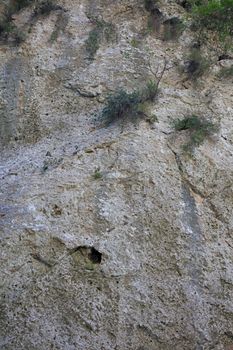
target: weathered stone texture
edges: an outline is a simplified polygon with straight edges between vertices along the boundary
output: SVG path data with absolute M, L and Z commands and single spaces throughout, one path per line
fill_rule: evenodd
M 143 8 L 143 1 L 81 1 L 65 0 L 58 2 L 66 11 L 58 10 L 36 20 L 25 42 L 16 48 L 3 43 L 0 47 L 0 119 L 1 129 L 0 251 L 1 260 L 0 297 L 0 348 L 6 350 L 45 350 L 49 349 L 72 350 L 182 350 L 228 350 L 233 349 L 233 289 L 232 190 L 233 171 L 232 122 L 233 102 L 231 82 L 215 77 L 222 63 L 216 62 L 197 85 L 191 83 L 179 72 L 193 35 L 188 29 L 177 41 L 168 42 L 162 41 L 159 33 L 147 33 L 148 14 Z M 156 101 L 147 106 L 147 112 L 155 122 L 141 121 L 137 124 L 112 125 L 106 128 L 98 123 L 98 114 L 108 93 L 121 87 L 129 91 L 145 86 L 146 81 L 155 77 L 150 70 L 161 72 L 165 58 L 168 63 Z M 193 113 L 210 118 L 219 125 L 218 133 L 195 150 L 192 157 L 185 155 L 181 147 L 188 137 L 187 132 L 175 133 L 171 121 Z M 92 27 L 89 14 L 99 16 L 116 27 L 116 39 L 108 43 L 103 40 L 93 62 L 89 60 L 85 48 L 85 42 Z M 163 20 L 184 14 L 184 9 L 172 1 L 162 4 Z M 20 27 L 28 14 L 32 9 L 28 8 L 17 15 L 16 22 Z M 100 174 L 100 178 L 95 177 L 96 169 Z

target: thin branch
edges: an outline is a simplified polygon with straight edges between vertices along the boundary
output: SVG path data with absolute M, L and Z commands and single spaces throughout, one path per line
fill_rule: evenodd
M 156 86 L 158 90 L 160 83 L 167 68 L 167 62 L 168 64 L 166 57 L 164 61 L 164 66 L 162 71 L 157 81 Z
M 167 70 L 167 66 L 168 62 L 166 58 L 164 60 L 164 64 L 161 74 L 160 72 L 160 76 L 159 74 L 158 76 L 159 66 L 158 64 L 157 68 L 155 72 L 152 68 L 151 62 L 149 59 L 149 69 L 152 75 L 155 77 L 156 81 L 156 87 L 158 90 L 161 81 L 166 70 Z

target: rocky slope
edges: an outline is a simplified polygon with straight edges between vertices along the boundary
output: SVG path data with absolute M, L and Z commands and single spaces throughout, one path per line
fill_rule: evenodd
M 233 133 L 232 120 L 233 98 L 232 79 L 220 79 L 217 74 L 222 66 L 229 66 L 230 58 L 218 61 L 222 49 L 209 43 L 202 47 L 211 64 L 209 70 L 194 83 L 181 70 L 196 36 L 188 27 L 176 40 L 163 40 L 167 21 L 174 17 L 187 18 L 186 10 L 175 1 L 163 1 L 158 8 L 160 13 L 154 20 L 152 28 L 147 29 L 150 15 L 140 0 L 64 0 L 57 3 L 60 7 L 32 21 L 33 6 L 29 6 L 13 16 L 17 30 L 27 32 L 26 40 L 17 47 L 9 40 L 0 44 L 0 112 L 1 132 L 0 173 L 1 177 L 0 210 L 1 277 L 0 282 L 0 348 L 6 350 L 45 350 L 49 349 L 84 350 L 135 350 L 200 349 L 233 350 L 233 249 L 232 226 Z M 101 124 L 99 116 L 107 94 L 121 88 L 128 91 L 144 87 L 147 81 L 161 75 L 166 60 L 167 64 L 161 81 L 157 98 L 146 106 L 146 117 L 135 123 L 117 123 L 107 126 Z M 218 132 L 188 155 L 181 148 L 190 136 L 187 131 L 175 132 L 172 121 L 193 114 L 206 117 L 218 125 Z M 92 23 L 97 16 L 101 20 L 110 37 L 104 32 L 98 37 L 99 47 L 92 60 L 88 55 L 87 40 L 96 25 Z

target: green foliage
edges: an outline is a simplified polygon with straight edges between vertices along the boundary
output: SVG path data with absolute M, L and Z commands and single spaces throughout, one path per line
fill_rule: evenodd
M 217 127 L 211 122 L 199 117 L 195 115 L 191 115 L 193 116 L 182 118 L 184 119 L 179 119 L 174 123 L 174 127 L 176 131 L 180 131 L 187 130 L 190 132 L 190 140 L 183 147 L 183 149 L 187 152 L 192 152 L 193 148 L 197 147 L 203 143 L 206 138 L 210 136 L 215 132 L 217 131 Z
M 116 34 L 114 26 L 110 23 L 106 22 L 105 21 L 101 19 L 101 20 L 96 17 L 89 15 L 87 15 L 92 23 L 93 23 L 95 27 L 91 30 L 85 44 L 86 44 L 86 50 L 88 54 L 88 58 L 92 60 L 93 60 L 96 53 L 99 48 L 100 44 L 101 41 L 106 40 L 106 42 L 110 42 L 116 38 Z
M 7 41 L 10 39 L 13 44 L 18 45 L 25 40 L 25 36 L 23 32 L 22 32 L 15 26 L 13 22 L 6 20 L 2 20 L 0 23 L 0 36 L 1 40 L 6 42 Z
M 0 36 L 1 40 L 6 41 L 10 40 L 9 39 L 17 45 L 24 41 L 25 37 L 24 33 L 18 30 L 18 29 L 15 25 L 12 20 L 12 15 L 18 12 L 24 8 L 32 4 L 35 0 L 16 0 L 11 2 L 6 6 L 3 14 L 0 21 Z
M 173 40 L 177 40 L 182 33 L 185 27 L 183 21 L 177 17 L 170 18 L 172 19 L 167 20 L 163 23 L 164 27 L 164 40 L 167 41 Z
M 106 105 L 102 111 L 101 117 L 104 122 L 108 125 L 114 122 L 122 120 L 123 121 L 129 120 L 134 121 L 138 119 L 142 114 L 142 104 L 148 101 L 153 101 L 156 96 L 158 92 L 158 84 L 150 79 L 145 88 L 140 91 L 136 91 L 136 90 L 131 93 L 126 92 L 125 90 L 121 89 L 112 94 L 108 95 L 106 101 Z
M 216 31 L 219 35 L 221 40 L 225 40 L 231 37 L 233 33 L 233 0 L 190 0 L 191 7 L 191 11 L 196 25 L 206 29 Z
M 94 59 L 94 57 L 96 53 L 99 48 L 100 37 L 99 32 L 97 29 L 93 29 L 89 34 L 88 39 L 86 41 L 86 48 L 88 55 L 89 59 Z
M 44 0 L 40 2 L 36 5 L 36 6 L 33 13 L 33 17 L 45 16 L 50 14 L 53 10 L 54 11 L 61 9 L 61 7 L 55 4 L 53 0 Z
M 141 91 L 140 96 L 141 94 L 141 101 L 142 103 L 148 101 L 153 101 L 156 96 L 158 92 L 158 85 L 155 81 L 151 80 L 149 80 L 145 88 Z
M 194 130 L 199 129 L 202 124 L 201 120 L 196 116 L 194 115 L 190 117 L 186 117 L 183 119 L 179 119 L 176 121 L 175 122 L 174 126 L 176 131 L 190 130 L 188 129 Z
M 148 115 L 146 119 L 146 120 L 149 124 L 153 125 L 153 124 L 158 122 L 158 118 L 157 115 L 153 114 L 149 115 Z
M 31 5 L 35 0 L 13 0 L 15 1 L 10 1 L 8 5 L 6 5 L 4 13 L 4 17 L 9 21 L 11 21 L 11 16 L 15 13 L 19 12 L 22 9 L 26 7 Z
M 153 18 L 151 15 L 148 19 L 147 24 L 147 33 L 152 33 L 154 28 L 154 23 Z
M 137 116 L 139 107 L 139 105 L 141 102 L 141 98 L 139 92 L 136 92 L 128 93 L 122 89 L 120 89 L 114 93 L 109 95 L 106 100 L 106 105 L 103 110 L 102 113 L 102 118 L 106 124 L 110 124 L 114 122 L 114 121 L 118 121 L 124 119 L 130 118 Z
M 187 60 L 185 63 L 185 70 L 188 76 L 188 78 L 193 80 L 194 81 L 195 81 L 203 75 L 209 68 L 210 64 L 208 60 L 202 56 L 200 49 L 196 48 L 194 50 L 193 48 L 187 58 Z
M 32 0 L 15 0 L 10 2 L 10 4 L 6 6 L 2 17 L 0 21 L 0 36 L 1 40 L 5 41 L 9 41 L 13 42 L 18 45 L 25 40 L 25 34 L 18 30 L 18 29 L 14 24 L 12 20 L 12 15 L 18 12 L 28 6 L 34 3 L 37 3 L 34 10 L 32 17 L 37 17 L 40 15 L 45 15 L 49 14 L 53 10 L 61 9 L 61 7 L 54 4 L 53 0 L 44 0 L 40 1 Z
M 114 25 L 105 21 L 102 19 L 95 18 L 94 20 L 95 26 L 96 24 L 96 28 L 100 33 L 100 35 L 102 40 L 106 40 L 106 42 L 108 42 L 112 41 L 116 39 L 116 31 Z
M 68 19 L 67 15 L 63 12 L 60 12 L 57 16 L 56 21 L 53 32 L 52 32 L 49 40 L 51 44 L 52 43 L 55 42 L 60 34 L 63 33 L 68 23 Z
M 140 43 L 140 41 L 134 38 L 133 38 L 130 43 L 131 43 L 131 46 L 135 48 L 138 48 Z
M 4 20 L 3 19 L 0 23 L 0 34 L 2 38 L 4 35 L 8 35 L 13 29 L 14 27 L 12 23 Z
M 218 74 L 218 77 L 227 79 L 228 78 L 232 78 L 233 76 L 233 65 L 229 67 L 226 67 L 222 68 Z
M 102 172 L 101 174 L 99 167 L 98 169 L 96 169 L 93 175 L 93 178 L 96 180 L 98 180 L 102 178 L 103 176 Z
M 157 0 L 144 0 L 144 4 L 145 10 L 149 12 L 149 14 L 147 26 L 147 32 L 150 33 L 155 32 L 159 32 L 160 26 L 161 25 L 162 13 L 159 9 Z

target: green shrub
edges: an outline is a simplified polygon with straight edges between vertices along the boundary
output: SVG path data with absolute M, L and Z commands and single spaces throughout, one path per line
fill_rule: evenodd
M 17 45 L 21 43 L 25 38 L 25 35 L 21 32 L 18 29 L 14 24 L 12 20 L 12 16 L 13 14 L 30 5 L 35 1 L 33 0 L 15 0 L 14 2 L 10 2 L 10 4 L 6 6 L 0 22 L 0 36 L 1 40 L 6 41 L 10 39 L 13 42 Z
M 108 125 L 114 122 L 122 120 L 122 121 L 129 120 L 134 121 L 138 119 L 142 114 L 142 104 L 148 101 L 153 101 L 156 96 L 158 92 L 158 84 L 150 79 L 145 88 L 140 91 L 136 90 L 130 93 L 126 92 L 125 90 L 121 89 L 112 94 L 108 95 L 106 101 L 106 105 L 102 111 L 101 118 L 104 122 Z
M 18 29 L 14 24 L 13 22 L 9 21 L 1 21 L 0 24 L 0 37 L 2 41 L 6 42 L 10 40 L 12 40 L 10 41 L 16 45 L 16 46 L 23 42 L 25 39 L 25 34 Z
M 185 63 L 185 71 L 187 74 L 189 79 L 191 79 L 195 81 L 203 75 L 209 68 L 210 64 L 208 60 L 202 56 L 201 52 L 199 48 L 196 48 L 191 50 L 190 54 L 189 54 Z
M 96 169 L 93 175 L 93 178 L 96 180 L 98 180 L 102 178 L 103 176 L 102 172 L 101 174 L 99 167 L 98 169 Z
M 153 81 L 154 80 L 149 80 L 149 81 L 146 86 L 141 92 L 140 94 L 141 96 L 141 101 L 142 103 L 148 101 L 153 101 L 156 96 L 157 96 L 158 90 L 158 86 L 157 82 Z
M 215 31 L 219 34 L 221 39 L 224 40 L 228 37 L 231 37 L 233 33 L 233 0 L 190 0 L 192 16 L 193 16 L 194 22 L 197 26 L 211 30 Z
M 31 0 L 15 0 L 10 3 L 5 9 L 4 13 L 0 22 L 0 38 L 5 41 L 9 40 L 14 43 L 18 45 L 25 40 L 25 34 L 19 31 L 17 27 L 14 24 L 12 20 L 12 15 L 18 12 L 24 8 L 34 3 L 38 3 L 37 4 L 33 12 L 32 18 L 37 17 L 40 15 L 45 15 L 49 14 L 53 10 L 61 9 L 61 7 L 54 4 L 53 0 L 45 0 L 41 1 Z
M 100 37 L 99 31 L 97 29 L 93 29 L 89 34 L 88 39 L 86 41 L 86 50 L 88 54 L 88 58 L 90 59 L 94 59 L 94 57 L 98 49 L 99 49 Z
M 179 119 L 174 123 L 174 127 L 176 131 L 180 131 L 187 130 L 190 132 L 190 141 L 183 145 L 183 149 L 188 152 L 192 152 L 193 148 L 197 147 L 204 142 L 205 139 L 210 136 L 217 131 L 217 127 L 211 122 L 199 117 L 195 115 L 191 115 L 193 116 L 182 118 L 184 119 Z
M 110 124 L 116 121 L 125 119 L 129 119 L 135 118 L 138 114 L 139 105 L 141 102 L 141 97 L 139 92 L 135 92 L 129 93 L 121 89 L 114 93 L 109 95 L 106 100 L 106 105 L 102 112 L 102 119 L 106 124 Z
M 40 2 L 36 5 L 36 6 L 33 13 L 33 17 L 45 16 L 50 14 L 53 10 L 54 11 L 61 9 L 61 7 L 55 4 L 53 0 L 44 0 Z
M 167 41 L 173 40 L 177 40 L 182 33 L 185 27 L 183 21 L 177 17 L 173 17 L 163 22 L 164 28 L 164 40 Z
M 139 47 L 140 43 L 140 41 L 135 38 L 133 38 L 130 43 L 132 47 L 137 48 Z
M 99 48 L 100 44 L 101 41 L 106 40 L 106 42 L 109 42 L 116 38 L 116 34 L 114 26 L 110 23 L 106 22 L 103 20 L 97 17 L 86 14 L 92 23 L 95 27 L 91 30 L 85 44 L 89 59 L 93 60 L 96 53 Z

